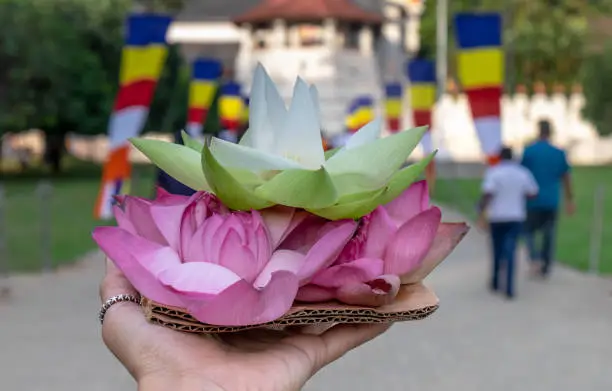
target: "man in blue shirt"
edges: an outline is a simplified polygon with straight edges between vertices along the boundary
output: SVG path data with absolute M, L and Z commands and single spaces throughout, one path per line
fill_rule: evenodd
M 551 126 L 549 121 L 540 121 L 538 125 L 539 129 L 539 139 L 525 149 L 521 164 L 531 172 L 537 182 L 539 189 L 538 196 L 527 201 L 527 220 L 525 226 L 525 237 L 533 267 L 533 272 L 538 273 L 545 277 L 549 274 L 554 255 L 554 240 L 558 213 L 560 202 L 561 186 L 564 188 L 566 212 L 570 215 L 574 213 L 575 207 L 573 201 L 573 197 L 569 165 L 564 151 L 552 145 L 550 140 L 551 136 Z M 540 245 L 536 244 L 536 234 L 541 234 L 542 238 Z

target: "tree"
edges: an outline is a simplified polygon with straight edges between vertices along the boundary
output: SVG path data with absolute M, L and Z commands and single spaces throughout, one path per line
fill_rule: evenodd
M 133 4 L 128 0 L 0 0 L 0 131 L 18 131 L 30 128 L 38 128 L 44 131 L 46 139 L 46 154 L 54 170 L 59 170 L 65 137 L 68 132 L 95 134 L 106 132 L 108 119 L 118 87 L 119 70 L 125 18 Z M 177 79 L 176 75 L 182 63 L 177 50 L 172 49 L 168 59 L 169 67 L 165 67 L 154 104 L 156 111 L 164 111 L 171 106 L 171 90 Z M 162 123 L 153 115 L 153 120 L 148 122 L 150 128 L 161 130 Z M 166 4 L 179 4 L 174 0 L 162 0 Z M 161 0 L 153 7 L 158 10 Z
M 612 134 L 612 44 L 607 44 L 603 51 L 590 54 L 585 61 L 584 67 L 582 71 L 582 81 L 586 102 L 583 112 L 585 118 L 591 121 L 601 135 L 607 135 Z
M 577 69 L 581 67 L 584 56 L 583 48 L 587 38 L 588 16 L 595 13 L 609 13 L 612 9 L 612 0 L 586 1 L 580 0 L 454 0 L 449 2 L 449 39 L 451 58 L 455 50 L 452 23 L 452 15 L 458 12 L 473 11 L 491 11 L 503 13 L 506 18 L 504 32 L 504 43 L 513 50 L 510 79 L 517 83 L 531 84 L 536 81 L 569 83 L 577 81 L 578 75 Z M 430 47 L 430 52 L 435 53 L 436 15 L 436 1 L 427 2 L 427 7 L 422 19 L 421 33 L 423 45 Z M 455 65 L 452 60 L 449 65 L 450 75 L 454 74 Z

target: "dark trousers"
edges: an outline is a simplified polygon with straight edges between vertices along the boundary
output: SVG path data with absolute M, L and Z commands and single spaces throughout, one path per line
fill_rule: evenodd
M 501 270 L 505 269 L 505 289 L 508 297 L 514 297 L 515 254 L 523 223 L 518 221 L 516 222 L 490 222 L 490 229 L 493 251 L 493 262 L 491 284 L 491 289 L 496 291 L 500 289 L 500 278 Z
M 527 218 L 524 229 L 524 233 L 526 244 L 528 249 L 531 262 L 542 262 L 542 274 L 546 275 L 549 273 L 554 256 L 554 239 L 556 230 L 557 214 L 556 210 L 537 209 L 528 211 Z M 542 239 L 538 242 L 536 239 L 539 234 Z

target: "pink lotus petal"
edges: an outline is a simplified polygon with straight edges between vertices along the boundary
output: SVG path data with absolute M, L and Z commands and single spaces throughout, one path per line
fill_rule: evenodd
M 126 195 L 115 195 L 114 194 L 113 199 L 117 205 L 123 206 L 123 203 L 124 205 Z
M 441 210 L 435 206 L 419 214 L 401 226 L 388 243 L 384 257 L 385 265 L 384 274 L 402 275 L 409 272 L 419 266 L 431 247 L 441 220 Z
M 267 285 L 271 278 L 272 274 L 278 271 L 288 271 L 297 275 L 302 267 L 306 257 L 302 254 L 295 251 L 287 250 L 277 250 L 272 255 L 269 261 L 255 281 L 254 285 L 257 287 L 261 287 Z
M 200 245 L 204 260 L 208 262 L 218 263 L 217 254 L 218 256 L 218 249 L 221 244 L 218 240 L 216 241 L 215 235 L 220 229 L 224 222 L 224 218 L 218 215 L 214 215 L 205 221 L 192 241 L 191 245 L 194 252 Z
M 228 235 L 230 231 L 235 231 L 240 239 L 240 243 L 244 245 L 248 245 L 248 239 L 247 230 L 238 214 L 233 214 L 228 217 L 224 218 L 223 222 L 216 232 L 212 234 L 213 240 L 209 252 L 212 258 L 217 259 L 221 259 L 221 246 L 224 240 Z
M 157 276 L 166 270 L 180 266 L 180 260 L 175 252 L 169 248 L 130 233 L 118 227 L 97 227 L 93 233 L 93 238 L 108 257 L 123 273 L 138 292 L 150 299 L 166 305 L 175 306 L 181 306 L 182 302 L 173 292 L 167 289 L 158 281 Z
M 294 208 L 279 205 L 274 207 L 268 208 L 261 211 L 262 217 L 270 233 L 271 242 L 272 248 L 276 248 L 292 231 L 308 217 L 308 213 L 303 211 L 299 211 Z
M 198 192 L 191 195 L 187 195 L 173 194 L 166 191 L 165 190 L 161 191 L 158 190 L 156 197 L 154 202 L 161 205 L 171 205 L 188 204 L 201 196 L 203 192 Z
M 161 186 L 157 186 L 156 189 L 156 199 L 162 199 L 168 196 L 169 196 L 173 195 L 167 191 L 162 187 Z
M 166 286 L 174 291 L 179 297 L 184 296 L 200 301 L 205 302 L 213 298 L 218 294 L 242 279 L 237 274 L 222 266 L 215 264 L 203 262 L 190 262 L 166 270 L 159 275 L 159 281 Z
M 298 291 L 296 298 L 297 301 L 308 302 L 324 302 L 329 301 L 335 299 L 335 289 L 326 288 L 315 285 L 309 284 L 301 287 Z
M 191 242 L 193 237 L 197 230 L 209 216 L 209 211 L 206 202 L 203 200 L 198 200 L 187 205 L 181 218 L 180 233 L 180 254 L 183 255 L 187 250 L 187 248 Z
M 320 286 L 331 288 L 338 288 L 345 285 L 350 285 L 362 283 L 373 279 L 383 273 L 384 265 L 382 259 L 374 259 L 362 258 L 351 262 L 335 265 L 323 270 L 315 275 L 312 279 L 311 283 Z
M 138 235 L 136 229 L 132 223 L 127 217 L 122 209 L 118 205 L 114 205 L 113 210 L 115 218 L 119 227 L 120 228 L 134 235 Z
M 425 258 L 419 267 L 401 276 L 402 284 L 409 284 L 419 282 L 426 278 L 454 249 L 467 233 L 470 229 L 468 225 L 464 223 L 441 223 L 438 229 L 434 240 L 430 249 Z
M 383 207 L 378 207 L 371 214 L 367 227 L 367 237 L 364 243 L 361 256 L 368 258 L 374 258 L 383 259 L 384 254 L 387 243 L 397 229 L 396 225 Z
M 211 259 L 206 250 L 211 248 L 213 237 L 213 233 L 216 232 L 223 222 L 223 218 L 217 215 L 209 218 L 200 226 L 188 244 L 188 248 L 182 255 L 183 262 L 208 262 L 217 263 L 218 259 Z
M 269 233 L 266 227 L 261 214 L 257 211 L 252 211 L 250 215 L 244 214 L 249 217 L 249 219 L 254 229 L 248 231 L 249 235 L 249 245 L 255 256 L 257 275 L 261 272 L 270 258 L 272 254 L 273 247 L 270 241 Z
M 190 313 L 201 322 L 214 325 L 239 326 L 261 324 L 275 320 L 282 316 L 291 308 L 298 289 L 298 280 L 294 273 L 284 271 L 273 273 L 268 284 L 261 289 L 257 289 L 243 280 L 238 281 L 205 302 L 187 297 L 183 298 Z
M 389 203 L 385 205 L 385 209 L 398 226 L 402 225 L 415 216 L 428 208 L 429 208 L 429 192 L 427 182 L 424 180 L 414 183 L 398 197 Z
M 320 230 L 328 223 L 328 221 L 320 217 L 312 215 L 308 215 L 280 244 L 277 248 L 299 251 L 305 254 L 321 236 Z
M 339 288 L 336 292 L 336 298 L 342 302 L 351 305 L 369 306 L 376 307 L 392 303 L 398 292 L 400 287 L 400 280 L 398 276 L 392 275 L 384 275 L 366 283 L 358 283 L 346 285 Z
M 335 222 L 336 227 L 327 233 L 311 247 L 307 254 L 302 267 L 299 272 L 299 277 L 302 282 L 308 281 L 314 275 L 319 271 L 324 269 L 331 265 L 351 238 L 356 228 L 356 223 L 352 220 L 342 220 Z
M 150 201 L 137 197 L 126 196 L 124 202 L 124 212 L 126 217 L 133 225 L 138 235 L 161 244 L 166 244 L 167 242 L 157 226 L 153 218 L 151 208 L 152 205 Z
M 218 256 L 219 264 L 235 273 L 241 278 L 251 283 L 255 280 L 260 270 L 268 259 L 262 260 L 258 260 L 248 244 L 244 242 L 236 230 L 229 229 L 226 236 L 222 240 Z M 262 263 L 261 268 L 258 261 Z
M 185 249 L 181 249 L 181 232 L 183 217 L 187 207 L 199 197 L 199 192 L 190 197 L 175 195 L 164 196 L 163 202 L 157 202 L 152 205 L 150 209 L 153 220 L 168 244 L 177 251 L 185 251 Z

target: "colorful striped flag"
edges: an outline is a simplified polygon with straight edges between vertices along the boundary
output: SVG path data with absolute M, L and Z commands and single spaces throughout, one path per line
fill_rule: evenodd
M 248 126 L 249 122 L 249 110 L 250 98 L 246 96 L 243 96 L 243 104 L 242 117 L 241 115 L 242 121 L 242 126 L 246 128 Z
M 414 125 L 418 127 L 423 126 L 429 126 L 428 130 L 425 134 L 421 142 L 424 153 L 430 153 L 434 150 L 431 135 L 432 112 L 436 99 L 436 69 L 434 61 L 423 59 L 414 59 L 408 63 L 407 68 L 408 77 L 410 82 L 411 109 L 412 107 Z
M 244 99 L 241 92 L 241 85 L 233 81 L 229 81 L 224 83 L 221 87 L 221 94 L 219 100 L 219 112 L 221 125 L 223 130 L 219 136 L 229 141 L 237 142 L 239 129 L 240 130 L 243 118 L 244 103 Z
M 431 134 L 432 112 L 436 99 L 436 69 L 435 62 L 427 59 L 415 59 L 407 63 L 407 70 L 408 76 L 410 83 L 411 109 L 412 107 L 414 125 L 418 127 L 423 126 L 428 126 L 428 130 L 424 135 L 421 141 L 421 145 L 424 153 L 428 154 L 433 152 L 434 148 Z M 425 173 L 426 179 L 431 193 L 435 189 L 436 171 L 435 160 L 432 160 L 426 168 Z
M 455 21 L 457 41 L 459 50 L 458 57 L 458 76 L 469 101 L 476 129 L 482 149 L 490 163 L 494 164 L 498 159 L 498 154 L 502 144 L 501 123 L 500 118 L 502 93 L 504 74 L 504 56 L 502 48 L 502 16 L 496 13 L 478 14 L 465 13 L 456 15 Z
M 355 98 L 349 106 L 346 121 L 346 126 L 349 132 L 353 133 L 374 119 L 373 98 L 369 96 L 360 96 Z
M 222 65 L 220 61 L 210 58 L 201 58 L 194 61 L 192 69 L 192 79 L 190 84 L 189 97 L 188 116 L 186 130 L 193 137 L 198 137 L 202 135 L 203 131 L 203 124 L 213 102 L 218 84 L 218 80 L 222 73 Z
M 164 65 L 167 54 L 166 33 L 172 20 L 169 16 L 150 14 L 135 14 L 128 17 L 127 21 L 125 46 L 122 53 L 120 76 L 120 85 L 108 126 L 109 146 L 109 155 L 103 169 L 101 188 L 95 205 L 94 214 L 96 218 L 108 219 L 112 217 L 112 205 L 114 201 L 114 196 L 128 193 L 131 170 L 129 159 L 130 148 L 128 139 L 136 136 L 141 132 L 146 120 L 157 83 Z
M 400 132 L 401 126 L 402 107 L 403 97 L 403 88 L 401 82 L 393 82 L 395 83 L 390 83 L 385 86 L 385 95 L 386 97 L 385 108 L 388 130 L 392 133 Z

